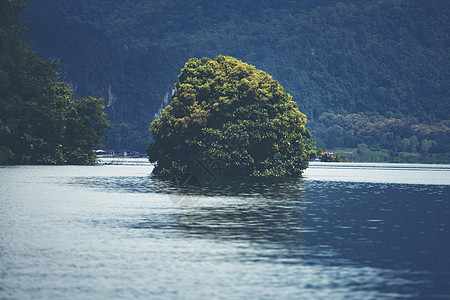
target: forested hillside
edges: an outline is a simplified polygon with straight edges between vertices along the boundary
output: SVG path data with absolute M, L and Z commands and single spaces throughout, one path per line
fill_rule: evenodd
M 449 56 L 450 38 L 450 3 L 445 0 L 402 0 L 280 1 L 258 0 L 203 1 L 199 0 L 109 1 L 29 0 L 30 6 L 23 18 L 29 20 L 30 35 L 35 41 L 40 56 L 58 58 L 66 67 L 62 69 L 64 78 L 80 96 L 91 95 L 105 98 L 108 113 L 116 128 L 110 135 L 109 147 L 144 150 L 150 138 L 148 127 L 166 97 L 170 99 L 177 76 L 189 57 L 215 57 L 219 54 L 230 55 L 269 73 L 291 94 L 302 112 L 307 115 L 309 127 L 318 145 L 324 148 L 354 148 L 367 146 L 371 150 L 385 151 L 386 160 L 401 160 L 407 156 L 412 161 L 431 161 L 421 158 L 434 156 L 434 160 L 448 161 L 449 146 L 450 66 Z

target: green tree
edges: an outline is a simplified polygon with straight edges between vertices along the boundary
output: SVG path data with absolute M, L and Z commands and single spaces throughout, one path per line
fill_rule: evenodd
M 368 149 L 367 145 L 364 143 L 360 144 L 358 144 L 357 149 L 357 154 L 360 160 L 366 160 L 367 159 Z
M 96 160 L 96 155 L 92 150 L 98 145 L 99 141 L 103 139 L 105 130 L 110 129 L 104 110 L 103 101 L 100 99 L 90 97 L 76 100 L 72 100 L 66 114 L 66 129 L 64 137 L 64 152 L 67 156 L 67 161 L 73 164 L 93 164 Z
M 431 149 L 437 145 L 436 141 L 424 139 L 420 143 L 420 151 L 423 155 L 428 156 L 430 149 Z
M 227 175 L 265 176 L 299 176 L 308 165 L 309 152 L 313 149 L 309 131 L 305 128 L 306 116 L 299 111 L 291 96 L 268 74 L 234 58 L 219 55 L 215 58 L 190 59 L 182 70 L 170 105 L 165 108 L 160 117 L 152 122 L 150 129 L 155 141 L 150 145 L 147 151 L 150 161 L 157 163 L 153 173 L 162 174 L 172 174 L 190 172 L 202 172 L 208 176 Z
M 19 12 L 27 6 L 23 2 L 17 1 L 0 0 L 0 134 L 0 164 L 86 164 L 95 162 L 93 147 L 98 144 L 109 124 L 103 109 L 102 99 L 88 98 L 77 100 L 72 99 L 72 92 L 67 83 L 60 82 L 56 71 L 57 63 L 40 59 L 30 48 L 27 40 L 22 34 L 23 28 L 13 25 Z
M 406 138 L 403 138 L 401 141 L 401 150 L 404 152 L 408 151 L 409 147 L 410 147 L 411 143 L 410 139 Z

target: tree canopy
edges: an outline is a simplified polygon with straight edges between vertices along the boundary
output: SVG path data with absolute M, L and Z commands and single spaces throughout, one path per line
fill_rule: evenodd
M 93 149 L 103 137 L 105 129 L 109 128 L 109 123 L 103 110 L 103 100 L 91 97 L 72 99 L 72 92 L 67 83 L 61 82 L 56 71 L 57 63 L 40 59 L 30 48 L 28 41 L 22 34 L 23 28 L 14 24 L 20 11 L 27 6 L 22 2 L 16 1 L 0 0 L 0 135 L 0 164 L 85 164 L 94 163 L 96 158 Z
M 311 137 L 309 131 L 305 128 L 306 116 L 299 111 L 291 96 L 268 74 L 234 58 L 219 55 L 215 59 L 205 58 L 200 59 L 192 58 L 185 65 L 181 72 L 171 103 L 162 112 L 161 116 L 152 122 L 150 129 L 155 141 L 148 148 L 147 153 L 151 162 L 157 162 L 154 173 L 161 174 L 191 173 L 200 172 L 204 175 L 213 177 L 221 175 L 270 176 L 299 176 L 308 165 L 309 157 L 308 151 L 312 150 Z

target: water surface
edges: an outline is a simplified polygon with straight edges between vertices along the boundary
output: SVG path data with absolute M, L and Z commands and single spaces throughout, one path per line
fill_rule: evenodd
M 450 295 L 450 233 L 450 167 L 445 165 L 335 164 L 314 163 L 302 179 L 262 180 L 238 178 L 232 179 L 221 178 L 211 184 L 182 185 L 159 179 L 151 174 L 152 165 L 60 166 L 0 167 L 0 299 L 58 298 L 97 299 L 101 298 L 194 299 L 448 299 Z

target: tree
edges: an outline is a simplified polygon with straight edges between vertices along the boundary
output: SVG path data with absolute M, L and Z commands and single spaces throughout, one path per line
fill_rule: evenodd
M 368 149 L 367 145 L 364 143 L 360 144 L 358 144 L 357 149 L 357 154 L 360 160 L 366 160 L 367 159 Z
M 171 174 L 191 172 L 197 172 L 214 177 L 218 175 L 275 176 L 299 176 L 308 165 L 309 153 L 313 148 L 309 131 L 305 128 L 306 116 L 299 111 L 291 96 L 268 74 L 234 58 L 219 55 L 215 58 L 190 59 L 182 70 L 170 105 L 165 108 L 160 117 L 152 122 L 150 129 L 155 141 L 149 145 L 147 152 L 150 162 L 157 162 L 154 173 L 159 174 Z
M 95 155 L 93 149 L 103 137 L 105 129 L 109 128 L 109 123 L 103 110 L 103 99 L 87 98 L 79 100 L 72 99 L 72 92 L 66 83 L 60 82 L 56 71 L 57 63 L 40 59 L 30 48 L 26 39 L 22 34 L 23 28 L 13 25 L 19 12 L 26 7 L 21 1 L 14 1 L 0 0 L 0 141 L 0 164 L 86 164 L 95 162 Z
M 92 150 L 98 145 L 99 141 L 103 139 L 105 130 L 110 128 L 106 115 L 103 104 L 101 99 L 91 97 L 71 101 L 71 104 L 66 114 L 66 129 L 64 137 L 64 152 L 67 156 L 67 160 L 73 164 L 91 164 L 96 162 L 96 155 Z
M 401 141 L 400 147 L 401 145 L 401 150 L 404 152 L 408 151 L 409 147 L 410 147 L 411 143 L 410 139 L 406 138 L 403 138 Z

